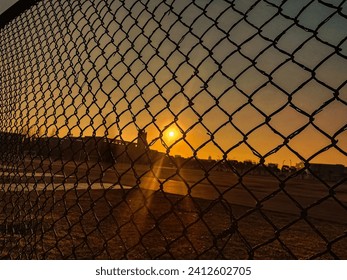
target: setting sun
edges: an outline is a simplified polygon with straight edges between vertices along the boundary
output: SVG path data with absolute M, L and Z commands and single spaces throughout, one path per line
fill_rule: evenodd
M 177 143 L 175 143 L 176 141 L 180 138 L 181 134 L 176 126 L 171 126 L 171 127 L 167 129 L 165 133 L 165 138 L 164 136 L 166 143 L 172 145 L 174 142 L 175 147 Z

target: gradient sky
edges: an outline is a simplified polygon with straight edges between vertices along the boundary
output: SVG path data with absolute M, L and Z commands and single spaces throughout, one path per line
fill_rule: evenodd
M 222 158 L 225 153 L 229 159 L 257 161 L 265 155 L 265 162 L 296 163 L 303 159 L 309 159 L 313 162 L 340 163 L 347 165 L 347 142 L 346 121 L 347 117 L 346 58 L 347 54 L 346 31 L 347 4 L 340 0 L 309 1 L 305 0 L 233 1 L 214 0 L 176 1 L 150 1 L 145 5 L 138 1 L 84 1 L 82 6 L 76 2 L 60 1 L 61 5 L 40 4 L 33 20 L 24 16 L 22 21 L 1 31 L 6 51 L 2 51 L 0 61 L 5 74 L 2 79 L 3 102 L 15 110 L 3 109 L 2 126 L 13 126 L 23 130 L 38 126 L 43 133 L 57 132 L 62 138 L 70 131 L 76 136 L 96 134 L 131 141 L 135 139 L 137 129 L 146 128 L 151 148 L 175 155 Z M 330 139 L 337 140 L 337 146 L 316 154 L 333 143 Z M 333 6 L 341 5 L 341 16 Z M 175 131 L 175 136 L 168 137 L 169 131 Z M 9 50 L 14 41 L 16 47 Z
M 10 7 L 17 2 L 19 1 L 17 0 L 1 0 L 0 5 L 0 14 L 7 10 Z

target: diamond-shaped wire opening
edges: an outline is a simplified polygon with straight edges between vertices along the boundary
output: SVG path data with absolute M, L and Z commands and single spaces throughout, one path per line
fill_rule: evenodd
M 345 148 L 346 80 L 345 62 L 346 58 L 345 4 L 308 1 L 294 4 L 290 1 L 242 1 L 231 3 L 227 1 L 156 3 L 152 1 L 81 1 L 75 2 L 51 0 L 37 4 L 1 28 L 0 89 L 1 199 L 0 238 L 7 241 L 0 254 L 3 258 L 95 258 L 123 259 L 192 258 L 206 259 L 257 258 L 344 258 L 345 231 L 341 226 L 345 221 L 346 152 Z

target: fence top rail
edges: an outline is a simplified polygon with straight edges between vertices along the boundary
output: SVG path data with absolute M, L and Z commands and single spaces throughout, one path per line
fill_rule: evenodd
M 0 14 L 0 29 L 4 28 L 8 23 L 34 5 L 41 1 L 42 0 L 19 0 L 9 8 L 7 10 Z

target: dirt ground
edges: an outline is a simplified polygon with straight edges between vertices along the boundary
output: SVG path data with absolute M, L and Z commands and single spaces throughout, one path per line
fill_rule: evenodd
M 346 212 L 343 201 L 339 208 L 333 208 L 324 201 L 319 203 L 319 211 L 314 212 L 315 201 L 326 192 L 325 186 L 316 187 L 316 183 L 287 184 L 289 193 L 304 206 L 311 205 L 308 211 L 297 212 L 284 205 L 281 197 L 272 205 L 267 206 L 267 202 L 277 199 L 274 193 L 279 188 L 276 180 L 248 177 L 241 182 L 242 189 L 235 176 L 213 172 L 205 179 L 203 172 L 183 171 L 179 174 L 172 170 L 154 170 L 153 175 L 142 168 L 135 170 L 125 166 L 117 168 L 117 173 L 112 169 L 108 169 L 104 172 L 88 169 L 66 165 L 63 178 L 59 177 L 59 167 L 55 173 L 54 167 L 41 166 L 35 170 L 21 170 L 21 175 L 15 174 L 2 183 L 8 187 L 0 192 L 1 221 L 0 226 L 0 258 L 5 259 L 311 259 L 347 259 L 347 233 Z M 246 199 L 241 190 L 251 189 L 259 203 Z M 97 189 L 91 187 L 93 182 L 112 182 L 116 185 Z M 66 182 L 86 182 L 87 188 L 81 188 L 77 183 L 72 187 L 64 189 Z M 345 187 L 335 188 L 341 199 L 345 193 Z M 37 188 L 28 189 L 27 182 L 33 182 Z M 47 176 L 48 169 L 55 176 Z M 53 180 L 59 188 L 52 187 Z M 28 176 L 30 172 L 37 175 Z M 38 188 L 40 184 L 47 187 Z M 16 182 L 11 185 L 11 180 Z M 186 191 L 182 191 L 184 185 Z
M 72 191 L 43 192 L 31 196 L 31 201 L 21 202 L 31 206 L 31 215 L 22 216 L 13 223 L 9 223 L 6 234 L 3 229 L 1 243 L 1 258 L 48 259 L 224 259 L 298 259 L 316 258 L 330 259 L 334 258 L 347 259 L 347 246 L 346 225 L 307 218 L 301 219 L 296 216 L 227 204 L 224 200 L 212 201 L 200 199 L 138 189 L 129 191 L 115 190 Z

